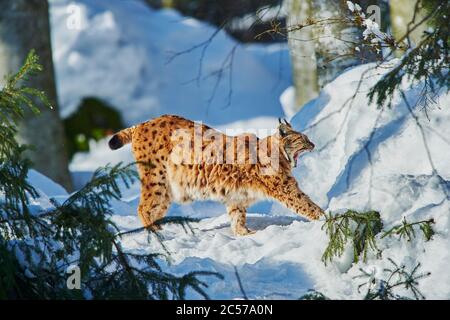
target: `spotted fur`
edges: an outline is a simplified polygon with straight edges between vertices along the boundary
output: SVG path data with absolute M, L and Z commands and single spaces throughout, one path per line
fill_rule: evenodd
M 232 232 L 237 235 L 245 235 L 253 232 L 246 227 L 246 209 L 256 201 L 268 198 L 276 199 L 295 212 L 312 220 L 319 218 L 324 212 L 300 190 L 291 172 L 292 167 L 296 165 L 297 157 L 304 151 L 311 150 L 315 147 L 304 134 L 297 132 L 286 122 L 280 124 L 276 133 L 263 139 L 258 139 L 255 135 L 247 134 L 236 136 L 227 136 L 207 126 L 173 115 L 165 115 L 155 119 L 121 131 L 112 137 L 109 144 L 112 149 L 117 149 L 127 143 L 132 143 L 132 150 L 138 165 L 138 169 L 142 185 L 138 214 L 145 227 L 155 228 L 154 222 L 163 218 L 172 202 L 184 203 L 196 200 L 214 200 L 225 204 L 231 223 Z

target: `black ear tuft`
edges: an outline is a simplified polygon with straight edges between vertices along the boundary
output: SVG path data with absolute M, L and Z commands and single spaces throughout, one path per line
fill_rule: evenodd
M 109 141 L 109 147 L 113 150 L 115 150 L 120 148 L 124 145 L 123 144 L 118 135 L 116 133 Z

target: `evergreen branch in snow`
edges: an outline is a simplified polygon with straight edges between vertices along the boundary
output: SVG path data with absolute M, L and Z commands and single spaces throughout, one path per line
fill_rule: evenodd
M 161 246 L 165 253 L 170 256 L 170 252 L 164 243 L 164 239 L 160 233 L 159 234 L 160 227 L 167 224 L 171 224 L 180 225 L 186 233 L 190 232 L 194 235 L 194 229 L 190 223 L 199 222 L 199 219 L 187 217 L 174 217 L 165 217 L 156 221 L 151 227 L 141 227 L 129 230 L 116 233 L 116 238 L 121 238 L 124 236 L 136 234 L 144 231 L 148 233 L 148 241 L 150 241 L 152 234 Z
M 377 240 L 376 236 L 380 234 L 380 238 L 394 236 L 411 241 L 416 235 L 414 229 L 418 227 L 423 234 L 425 241 L 430 241 L 435 233 L 432 226 L 435 223 L 433 219 L 424 220 L 411 223 L 408 223 L 405 217 L 400 225 L 396 225 L 383 232 L 383 223 L 378 212 L 374 211 L 369 211 L 364 213 L 360 213 L 349 209 L 347 212 L 335 215 L 329 213 L 321 230 L 325 230 L 329 238 L 328 244 L 322 256 L 322 261 L 326 264 L 335 258 L 342 256 L 346 248 L 348 242 L 351 242 L 353 249 L 353 262 L 358 262 L 361 255 L 364 262 L 366 261 L 369 251 L 373 251 L 378 257 L 381 257 L 381 251 L 377 245 Z
M 188 217 L 181 217 L 175 216 L 177 217 L 165 217 L 154 222 L 155 226 L 161 226 L 167 224 L 174 224 L 182 226 L 185 232 L 187 233 L 190 231 L 194 235 L 194 230 L 191 225 L 191 223 L 199 222 L 199 219 Z M 129 235 L 137 233 L 144 231 L 147 231 L 151 233 L 157 233 L 159 228 L 152 228 L 140 227 L 137 228 L 117 233 L 117 237 L 121 237 L 125 235 Z
M 392 264 L 392 268 L 386 268 L 382 271 L 387 275 L 384 279 L 377 279 L 375 274 L 372 272 L 368 272 L 362 269 L 360 269 L 361 274 L 353 278 L 365 278 L 366 281 L 358 286 L 358 293 L 364 287 L 368 287 L 364 298 L 366 300 L 407 300 L 411 298 L 399 294 L 395 291 L 400 288 L 409 291 L 416 300 L 425 299 L 425 297 L 418 288 L 420 280 L 431 275 L 429 272 L 421 273 L 418 272 L 422 264 L 418 263 L 408 272 L 405 265 L 398 266 L 392 259 L 388 258 L 389 262 Z
M 186 233 L 190 232 L 194 235 L 194 230 L 192 227 L 191 223 L 195 223 L 200 221 L 200 220 L 196 218 L 175 216 L 173 217 L 165 217 L 156 221 L 155 220 L 155 225 L 160 226 L 168 224 L 173 224 L 182 226 L 182 227 Z
M 361 253 L 363 261 L 366 261 L 369 250 L 373 251 L 379 256 L 381 252 L 377 246 L 375 237 L 382 229 L 383 225 L 379 213 L 375 211 L 369 211 L 364 213 L 360 213 L 349 209 L 347 212 L 335 215 L 329 213 L 323 226 L 322 226 L 329 238 L 329 242 L 322 256 L 322 261 L 326 264 L 332 261 L 334 257 L 339 257 L 344 253 L 347 243 L 350 241 L 353 247 L 353 261 L 358 263 Z
M 435 233 L 432 226 L 435 222 L 434 219 L 431 219 L 408 223 L 405 217 L 404 217 L 401 224 L 394 226 L 390 229 L 384 232 L 381 238 L 389 237 L 395 235 L 399 237 L 399 239 L 405 239 L 408 241 L 412 241 L 416 236 L 414 228 L 417 227 L 421 230 L 426 241 L 432 240 L 432 237 Z
M 392 265 L 392 268 L 386 268 L 382 270 L 384 277 L 382 278 L 377 278 L 377 276 L 382 276 L 375 273 L 375 269 L 367 271 L 360 267 L 360 274 L 352 278 L 355 279 L 364 279 L 365 281 L 357 286 L 358 294 L 365 286 L 367 289 L 363 297 L 364 300 L 408 300 L 412 298 L 404 295 L 405 290 L 410 293 L 413 298 L 417 300 L 426 298 L 419 289 L 419 281 L 422 279 L 431 275 L 431 273 L 427 272 L 423 273 L 419 272 L 421 264 L 417 263 L 409 272 L 404 265 L 399 266 L 392 259 L 388 258 L 389 263 Z M 319 291 L 313 290 L 309 290 L 306 294 L 300 297 L 300 300 L 329 300 L 329 298 Z M 403 295 L 396 292 L 400 289 L 402 290 Z

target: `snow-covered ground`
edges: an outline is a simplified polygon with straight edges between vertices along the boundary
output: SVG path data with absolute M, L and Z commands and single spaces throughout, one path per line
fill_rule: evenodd
M 318 98 L 305 105 L 291 120 L 295 128 L 306 133 L 316 145 L 315 151 L 302 156 L 294 173 L 302 189 L 324 208 L 333 212 L 347 209 L 378 210 L 387 228 L 401 222 L 403 216 L 412 221 L 434 218 L 436 234 L 431 242 L 424 242 L 419 235 L 412 243 L 386 238 L 378 242 L 383 252 L 383 260 L 371 256 L 367 262 L 353 265 L 349 254 L 325 267 L 320 258 L 327 242 L 326 234 L 321 228 L 323 222 L 306 222 L 277 203 L 266 202 L 251 207 L 248 221 L 249 227 L 259 231 L 254 235 L 240 238 L 232 236 L 224 207 L 212 202 L 198 202 L 184 206 L 174 205 L 168 214 L 203 218 L 199 223 L 194 223 L 195 234 L 185 233 L 180 226 L 166 226 L 162 233 L 165 246 L 171 253 L 171 264 L 167 266 L 172 272 L 182 273 L 193 270 L 213 270 L 224 274 L 225 280 L 206 278 L 212 298 L 241 298 L 234 266 L 238 271 L 249 298 L 269 298 L 296 299 L 310 289 L 317 290 L 334 299 L 357 299 L 363 296 L 356 290 L 362 279 L 354 279 L 361 268 L 380 276 L 383 268 L 389 266 L 387 258 L 411 268 L 421 261 L 421 270 L 431 272 L 431 276 L 420 281 L 420 288 L 427 298 L 450 299 L 450 276 L 448 269 L 450 258 L 449 216 L 450 212 L 450 95 L 441 94 L 438 101 L 439 107 L 429 111 L 429 121 L 420 109 L 413 107 L 420 94 L 420 86 L 404 85 L 405 95 L 411 106 L 411 111 L 400 96 L 395 96 L 392 109 L 378 109 L 367 101 L 366 92 L 387 68 L 369 71 L 359 93 L 351 103 L 347 100 L 354 94 L 361 76 L 372 65 L 363 65 L 346 72 L 325 87 Z M 220 129 L 235 128 L 275 128 L 277 115 L 292 117 L 292 88 L 285 90 L 290 84 L 289 63 L 286 49 L 278 46 L 238 46 L 233 62 L 232 104 L 226 108 L 229 80 L 220 81 L 215 99 L 208 107 L 208 101 L 216 81 L 214 77 L 202 78 L 199 83 L 186 81 L 197 77 L 201 48 L 184 55 L 167 64 L 167 57 L 208 39 L 215 29 L 200 22 L 183 17 L 173 11 L 152 11 L 138 1 L 70 1 L 78 7 L 70 7 L 68 1 L 51 0 L 54 57 L 63 116 L 69 114 L 83 96 L 94 95 L 105 99 L 121 110 L 128 125 L 165 113 L 174 113 L 211 124 Z M 81 185 L 95 168 L 108 163 L 133 161 L 129 146 L 116 151 L 108 150 L 106 139 L 92 144 L 90 153 L 76 155 L 71 165 L 77 184 Z M 113 202 L 114 220 L 124 231 L 141 226 L 135 214 L 140 187 L 136 184 L 124 192 L 122 200 Z M 207 75 L 219 67 L 236 43 L 220 31 L 207 49 L 203 62 L 203 74 Z M 162 251 L 161 245 L 154 239 L 150 241 L 145 233 L 124 235 L 123 246 L 129 251 L 149 252 Z M 41 190 L 42 198 L 32 205 L 48 205 L 48 197 L 66 197 L 65 192 L 33 171 L 29 179 Z M 68 29 L 68 16 L 80 7 L 81 29 Z

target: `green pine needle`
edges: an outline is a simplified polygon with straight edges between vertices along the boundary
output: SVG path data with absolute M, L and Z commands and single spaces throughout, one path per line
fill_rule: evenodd
M 351 242 L 353 249 L 354 262 L 358 262 L 362 254 L 363 261 L 366 261 L 368 252 L 373 251 L 379 255 L 380 251 L 377 246 L 375 237 L 381 230 L 383 226 L 379 213 L 375 211 L 370 211 L 361 213 L 351 210 L 341 214 L 335 214 L 329 213 L 321 230 L 325 229 L 326 233 L 329 237 L 329 242 L 322 256 L 322 261 L 326 264 L 331 261 L 336 257 L 340 257 L 344 253 L 347 243 Z
M 399 239 L 405 239 L 408 241 L 410 241 L 416 237 L 415 227 L 419 227 L 422 232 L 423 236 L 426 241 L 430 241 L 435 233 L 432 226 L 435 223 L 433 219 L 426 220 L 409 223 L 404 216 L 401 224 L 395 226 L 388 230 L 384 232 L 381 238 L 394 236 L 398 236 Z

